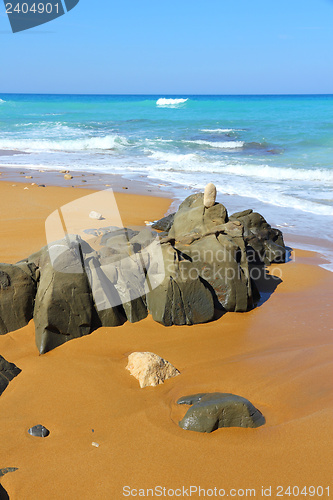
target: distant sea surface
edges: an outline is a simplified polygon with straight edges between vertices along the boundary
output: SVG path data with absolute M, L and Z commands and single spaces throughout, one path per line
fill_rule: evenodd
M 0 166 L 116 173 L 133 178 L 144 176 L 151 182 L 162 183 L 174 189 L 175 195 L 182 196 L 189 191 L 203 189 L 208 182 L 214 182 L 218 188 L 219 198 L 231 210 L 253 208 L 260 211 L 268 220 L 289 232 L 332 240 L 332 219 L 333 95 L 270 96 L 171 96 L 37 95 L 0 94 L 0 150 L 17 150 L 29 153 L 0 157 Z

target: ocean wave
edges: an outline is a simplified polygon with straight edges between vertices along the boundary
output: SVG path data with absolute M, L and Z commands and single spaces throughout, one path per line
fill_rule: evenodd
M 283 167 L 273 167 L 266 165 L 261 166 L 244 164 L 245 165 L 226 165 L 221 167 L 221 172 L 232 174 L 244 177 L 254 177 L 262 179 L 289 181 L 312 181 L 332 183 L 333 181 L 333 172 L 328 170 L 320 169 L 306 170 L 308 169 L 298 169 Z
M 129 144 L 126 138 L 118 135 L 110 135 L 102 137 L 92 137 L 79 139 L 57 140 L 33 140 L 21 139 L 23 140 L 4 139 L 0 140 L 0 149 L 17 149 L 31 151 L 73 151 L 96 150 L 111 150 L 124 148 L 129 145 Z
M 160 98 L 156 101 L 156 105 L 162 107 L 175 107 L 185 103 L 188 101 L 188 98 Z
M 240 131 L 242 131 L 245 129 L 232 129 L 228 128 L 224 129 L 219 128 L 215 129 L 203 129 L 199 130 L 202 132 L 209 133 L 228 133 Z
M 195 144 L 212 147 L 212 148 L 227 149 L 239 149 L 243 148 L 245 142 L 241 141 L 230 141 L 218 142 L 202 140 L 184 140 L 181 142 L 186 143 L 190 143 Z
M 0 104 L 7 102 L 1 99 L 0 100 Z

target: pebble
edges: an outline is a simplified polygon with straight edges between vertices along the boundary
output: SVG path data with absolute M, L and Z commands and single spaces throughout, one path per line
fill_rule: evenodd
M 24 190 L 28 190 L 29 188 L 28 187 L 24 187 Z
M 99 444 L 95 442 L 92 442 L 92 446 L 97 447 L 98 449 L 99 445 Z
M 64 177 L 64 179 L 69 180 L 74 179 L 72 178 L 74 177 L 69 174 L 65 174 Z
M 28 431 L 29 434 L 35 437 L 47 437 L 50 433 L 50 431 L 42 425 L 38 424 L 30 428 Z
M 99 213 L 95 211 L 91 211 L 93 212 L 90 212 L 89 217 L 93 219 L 102 220 L 103 218 L 102 214 Z
M 67 170 L 61 170 L 60 173 L 68 174 L 70 172 Z
M 26 179 L 31 179 L 34 177 L 30 176 L 25 176 Z
M 122 189 L 127 190 L 129 188 L 127 187 L 122 187 Z

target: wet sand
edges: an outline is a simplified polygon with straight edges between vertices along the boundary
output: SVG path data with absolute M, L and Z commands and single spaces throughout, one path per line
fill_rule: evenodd
M 90 335 L 67 343 L 40 357 L 35 345 L 33 322 L 18 331 L 0 337 L 0 354 L 23 370 L 0 396 L 0 467 L 18 467 L 17 471 L 7 474 L 0 480 L 12 500 L 72 499 L 124 499 L 123 487 L 147 489 L 159 486 L 171 489 L 195 487 L 225 489 L 227 495 L 239 498 L 246 495 L 239 492 L 234 496 L 230 489 L 255 488 L 257 498 L 262 498 L 261 487 L 272 488 L 271 498 L 278 498 L 277 487 L 330 486 L 332 495 L 333 429 L 332 367 L 332 274 L 318 266 L 323 262 L 319 254 L 295 250 L 289 263 L 271 266 L 261 288 L 264 293 L 260 306 L 248 313 L 228 313 L 208 324 L 185 327 L 162 327 L 149 317 L 143 321 L 114 328 L 101 328 Z M 41 188 L 0 182 L 1 239 L 0 262 L 14 262 L 37 250 L 46 243 L 44 224 L 46 217 L 58 207 L 89 193 L 85 190 L 51 187 Z M 187 408 L 174 404 L 179 397 L 194 393 L 215 391 L 230 392 L 248 398 L 266 417 L 266 425 L 256 429 L 221 429 L 211 434 L 199 434 L 182 430 L 177 424 Z M 134 351 L 151 351 L 165 358 L 180 370 L 181 375 L 159 386 L 140 389 L 138 382 L 125 369 L 128 354 Z M 139 195 L 115 193 L 124 224 L 144 225 L 144 221 L 157 219 L 167 212 L 171 199 Z M 45 440 L 29 436 L 26 430 L 36 424 L 43 424 L 52 432 Z M 191 498 L 201 498 L 194 491 Z

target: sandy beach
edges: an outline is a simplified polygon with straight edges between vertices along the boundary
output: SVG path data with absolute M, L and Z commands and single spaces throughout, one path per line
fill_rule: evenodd
M 316 487 L 316 499 L 323 487 L 323 498 L 328 498 L 327 487 L 331 487 L 333 459 L 332 337 L 331 324 L 332 273 L 318 266 L 324 261 L 319 254 L 294 249 L 289 263 L 268 267 L 269 278 L 261 284 L 262 300 L 259 306 L 247 313 L 228 313 L 212 322 L 200 325 L 163 327 L 149 317 L 141 322 L 112 328 L 100 328 L 90 335 L 71 341 L 40 357 L 35 344 L 33 320 L 24 328 L 0 337 L 0 354 L 22 370 L 0 397 L 1 467 L 17 467 L 16 471 L 5 475 L 1 481 L 11 500 L 96 499 L 122 499 L 132 489 L 132 496 L 149 496 L 146 488 L 164 487 L 168 490 L 199 487 L 206 490 L 225 490 L 225 496 L 251 496 L 247 489 L 254 489 L 256 498 L 263 498 L 262 487 L 275 499 L 289 487 Z M 10 180 L 0 182 L 1 243 L 0 262 L 14 263 L 45 246 L 45 219 L 60 206 L 93 192 L 86 189 L 51 186 L 41 187 Z M 177 425 L 187 409 L 176 405 L 177 398 L 190 394 L 215 391 L 237 394 L 249 399 L 265 416 L 266 424 L 256 429 L 226 428 L 207 435 L 183 430 Z M 125 368 L 128 355 L 135 351 L 151 351 L 170 361 L 182 374 L 156 387 L 141 388 Z M 134 189 L 115 194 L 124 225 L 142 226 L 161 217 L 168 211 L 172 200 L 166 197 L 139 195 Z M 50 437 L 37 440 L 26 431 L 35 424 L 42 424 L 50 430 Z M 204 497 L 193 489 L 192 498 Z

